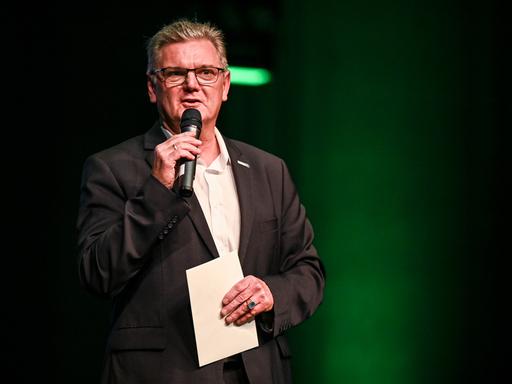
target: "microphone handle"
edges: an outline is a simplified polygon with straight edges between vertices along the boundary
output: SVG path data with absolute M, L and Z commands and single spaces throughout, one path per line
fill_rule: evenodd
M 181 196 L 186 197 L 190 197 L 193 193 L 193 182 L 195 177 L 196 169 L 196 158 L 193 160 L 185 160 L 183 166 L 184 164 L 184 172 L 180 179 L 180 187 L 179 191 Z M 193 125 L 181 128 L 181 132 L 195 131 L 195 135 L 196 139 L 200 137 L 200 129 Z

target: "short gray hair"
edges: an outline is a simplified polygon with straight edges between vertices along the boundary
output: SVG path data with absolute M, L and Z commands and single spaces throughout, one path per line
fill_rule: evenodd
M 227 67 L 227 62 L 226 51 L 223 32 L 218 28 L 207 22 L 201 22 L 191 21 L 187 19 L 180 19 L 162 27 L 158 32 L 149 39 L 146 46 L 148 63 L 147 64 L 148 73 L 153 69 L 155 64 L 160 58 L 161 49 L 168 44 L 192 40 L 205 39 L 211 42 L 214 46 L 219 56 L 222 67 Z

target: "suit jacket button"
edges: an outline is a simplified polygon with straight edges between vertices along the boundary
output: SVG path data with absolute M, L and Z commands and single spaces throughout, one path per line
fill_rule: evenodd
M 160 233 L 158 237 L 161 241 L 162 239 L 163 241 L 164 237 L 163 233 Z

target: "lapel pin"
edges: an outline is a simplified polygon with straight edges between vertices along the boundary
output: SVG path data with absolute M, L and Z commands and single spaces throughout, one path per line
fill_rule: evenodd
M 237 160 L 237 164 L 238 163 L 243 166 L 247 168 L 250 168 L 250 165 L 247 163 L 243 162 L 239 160 Z

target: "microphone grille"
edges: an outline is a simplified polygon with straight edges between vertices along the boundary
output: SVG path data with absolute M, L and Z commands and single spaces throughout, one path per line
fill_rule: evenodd
M 200 112 L 196 109 L 186 109 L 183 113 L 181 118 L 180 127 L 182 129 L 187 126 L 193 125 L 197 126 L 198 130 L 202 128 L 202 117 Z

